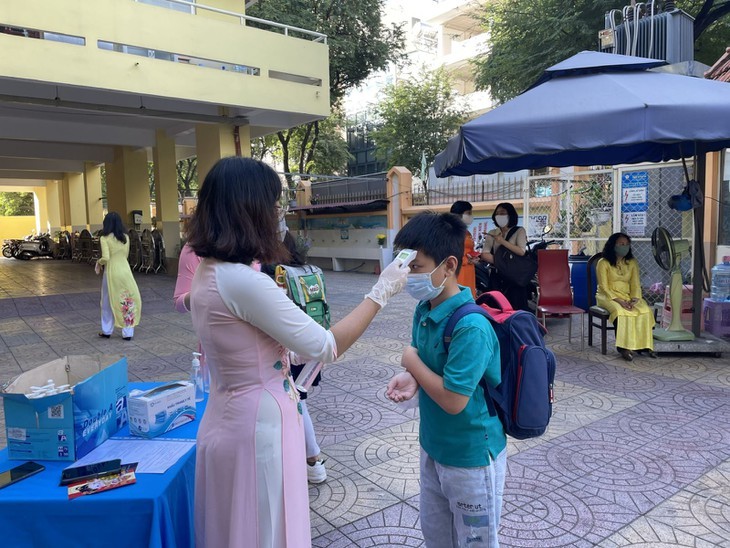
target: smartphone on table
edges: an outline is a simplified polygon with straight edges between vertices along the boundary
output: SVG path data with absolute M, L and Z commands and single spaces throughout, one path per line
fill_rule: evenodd
M 0 473 L 0 489 L 8 486 L 19 481 L 42 471 L 46 468 L 45 467 L 35 462 L 29 461 L 4 472 Z
M 121 469 L 121 459 L 114 459 L 112 460 L 74 467 L 67 468 L 62 471 L 60 486 L 70 485 L 69 484 L 94 478 L 113 473 L 119 473 Z

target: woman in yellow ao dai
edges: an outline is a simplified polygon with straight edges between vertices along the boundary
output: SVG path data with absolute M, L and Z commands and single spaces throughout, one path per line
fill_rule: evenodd
M 631 240 L 625 233 L 615 233 L 609 238 L 604 247 L 601 260 L 596 265 L 597 286 L 596 303 L 609 311 L 611 321 L 616 322 L 616 348 L 625 360 L 632 361 L 635 353 L 645 351 L 653 358 L 657 357 L 653 350 L 653 337 L 652 330 L 655 324 L 652 311 L 642 297 L 638 262 L 631 253 Z

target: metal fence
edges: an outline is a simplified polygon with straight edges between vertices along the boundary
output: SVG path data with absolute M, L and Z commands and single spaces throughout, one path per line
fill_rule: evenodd
M 387 199 L 387 174 L 381 173 L 360 177 L 333 178 L 320 181 L 313 181 L 311 185 L 311 205 L 341 203 L 345 202 L 379 200 Z
M 681 163 L 602 170 L 576 171 L 565 175 L 529 177 L 524 213 L 529 238 L 538 238 L 546 224 L 553 226 L 548 238 L 558 240 L 570 253 L 591 255 L 601 250 L 607 239 L 613 232 L 622 231 L 632 236 L 632 252 L 640 264 L 642 285 L 645 297 L 650 304 L 663 300 L 664 294 L 660 288 L 669 284 L 669 274 L 658 266 L 653 257 L 651 236 L 655 228 L 664 226 L 675 239 L 693 239 L 692 212 L 683 213 L 670 209 L 666 202 L 671 195 L 680 193 L 686 183 Z M 683 279 L 689 282 L 691 270 L 691 257 L 688 253 L 682 260 Z
M 440 205 L 451 204 L 457 200 L 465 200 L 471 202 L 498 201 L 520 201 L 524 198 L 525 179 L 521 177 L 495 177 L 488 179 L 476 177 L 453 177 L 437 180 L 426 187 L 415 188 L 413 194 L 413 205 Z
M 546 224 L 553 228 L 547 237 L 558 241 L 560 246 L 569 250 L 570 254 L 593 254 L 601 251 L 608 237 L 614 232 L 623 231 L 632 236 L 634 256 L 638 259 L 641 269 L 641 279 L 646 299 L 651 303 L 663 300 L 663 292 L 650 290 L 658 284 L 669 285 L 669 273 L 661 269 L 653 258 L 651 236 L 654 229 L 661 226 L 667 229 L 673 238 L 693 240 L 692 212 L 681 213 L 669 208 L 667 202 L 669 197 L 682 191 L 686 183 L 681 163 L 656 164 L 609 169 L 594 169 L 582 168 L 568 169 L 558 175 L 550 175 L 507 178 L 502 174 L 486 178 L 480 176 L 439 179 L 427 187 L 417 186 L 413 188 L 413 204 L 422 206 L 450 204 L 457 200 L 466 200 L 471 202 L 510 201 L 519 209 L 524 204 L 521 223 L 527 228 L 529 239 L 539 239 Z M 691 257 L 688 253 L 681 261 L 683 279 L 687 284 L 691 278 Z

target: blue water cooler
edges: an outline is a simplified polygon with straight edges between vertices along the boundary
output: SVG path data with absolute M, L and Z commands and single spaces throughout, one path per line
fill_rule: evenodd
M 569 256 L 569 262 L 571 273 L 571 284 L 573 289 L 574 305 L 587 311 L 589 307 L 588 301 L 587 284 L 587 270 L 589 257 L 591 256 L 581 254 Z M 595 275 L 593 281 L 593 294 L 595 294 Z

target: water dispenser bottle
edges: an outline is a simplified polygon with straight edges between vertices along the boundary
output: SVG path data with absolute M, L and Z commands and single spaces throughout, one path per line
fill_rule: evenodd
M 191 381 L 195 387 L 195 401 L 199 402 L 204 400 L 204 382 L 199 359 L 201 354 L 197 352 L 193 352 L 192 366 L 191 377 Z
M 714 301 L 730 301 L 730 256 L 723 256 L 723 263 L 715 265 L 712 269 L 711 294 L 711 299 Z

